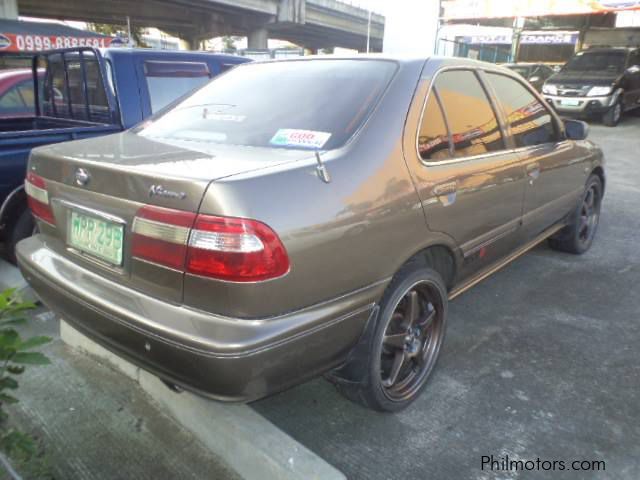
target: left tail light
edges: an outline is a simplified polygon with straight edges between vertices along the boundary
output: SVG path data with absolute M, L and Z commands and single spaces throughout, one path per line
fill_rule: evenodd
M 28 172 L 25 182 L 25 191 L 27 195 L 28 203 L 30 210 L 35 217 L 51 225 L 55 225 L 55 218 L 50 203 L 48 192 L 46 188 L 46 184 L 45 179 L 32 172 Z

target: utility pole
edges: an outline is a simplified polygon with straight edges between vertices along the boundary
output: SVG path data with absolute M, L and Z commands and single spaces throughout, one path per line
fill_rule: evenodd
M 366 52 L 370 54 L 370 41 L 371 29 L 372 15 L 372 11 L 369 7 L 368 16 L 367 35 L 367 39 Z
M 526 18 L 524 17 L 514 17 L 513 30 L 512 42 L 511 51 L 511 61 L 515 64 L 517 61 L 518 53 L 520 44 L 520 40 L 523 29 L 525 24 Z

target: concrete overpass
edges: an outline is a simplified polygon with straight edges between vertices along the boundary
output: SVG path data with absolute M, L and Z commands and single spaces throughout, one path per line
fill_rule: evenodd
M 10 11 L 15 4 L 20 15 L 123 25 L 129 16 L 133 26 L 146 27 L 156 27 L 187 40 L 193 45 L 204 39 L 226 35 L 248 36 L 250 49 L 267 48 L 267 38 L 287 40 L 310 49 L 342 47 L 364 51 L 366 47 L 368 11 L 334 0 L 0 0 Z M 384 32 L 384 17 L 373 14 L 371 28 L 371 51 L 381 51 Z

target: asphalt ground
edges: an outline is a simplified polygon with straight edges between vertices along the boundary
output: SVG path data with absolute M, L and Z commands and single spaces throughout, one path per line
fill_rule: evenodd
M 640 118 L 629 117 L 616 129 L 593 124 L 590 137 L 604 148 L 607 159 L 608 181 L 600 228 L 591 252 L 579 257 L 554 252 L 543 244 L 451 303 L 448 332 L 440 362 L 425 392 L 407 411 L 392 415 L 374 413 L 347 401 L 321 378 L 251 405 L 287 433 L 343 471 L 350 479 L 461 479 L 490 480 L 558 478 L 636 480 L 640 469 L 640 287 L 640 257 L 637 233 L 640 229 L 640 170 L 637 165 L 640 146 Z M 58 479 L 190 478 L 199 479 L 234 479 L 236 475 L 156 406 L 134 383 L 108 367 L 67 349 L 57 337 L 57 321 L 41 307 L 27 330 L 56 337 L 44 350 L 54 362 L 50 367 L 32 367 L 21 380 L 19 405 L 12 407 L 12 421 L 41 440 L 45 452 L 36 471 L 24 478 L 43 478 L 48 473 Z M 482 467 L 482 458 L 492 456 L 494 460 L 556 462 L 556 470 L 512 471 Z M 571 471 L 573 461 L 606 462 L 596 471 Z
M 319 379 L 254 404 L 254 408 L 290 435 L 354 479 L 506 480 L 511 479 L 593 479 L 638 480 L 640 469 L 640 229 L 640 118 L 629 116 L 615 129 L 592 123 L 590 139 L 604 147 L 608 178 L 599 231 L 592 249 L 582 257 L 559 253 L 543 244 L 451 303 L 448 330 L 439 364 L 424 394 L 406 411 L 392 415 L 370 412 L 342 398 L 328 382 Z M 482 456 L 535 462 L 534 470 L 483 469 Z M 574 461 L 603 462 L 575 466 L 592 470 L 573 471 Z

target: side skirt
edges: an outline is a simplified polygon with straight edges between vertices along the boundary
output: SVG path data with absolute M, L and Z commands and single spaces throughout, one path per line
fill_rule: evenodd
M 555 225 L 546 230 L 526 244 L 503 259 L 489 266 L 485 269 L 479 272 L 451 290 L 449 294 L 449 300 L 452 300 L 468 290 L 486 278 L 490 276 L 509 264 L 560 230 L 565 227 L 565 223 Z

